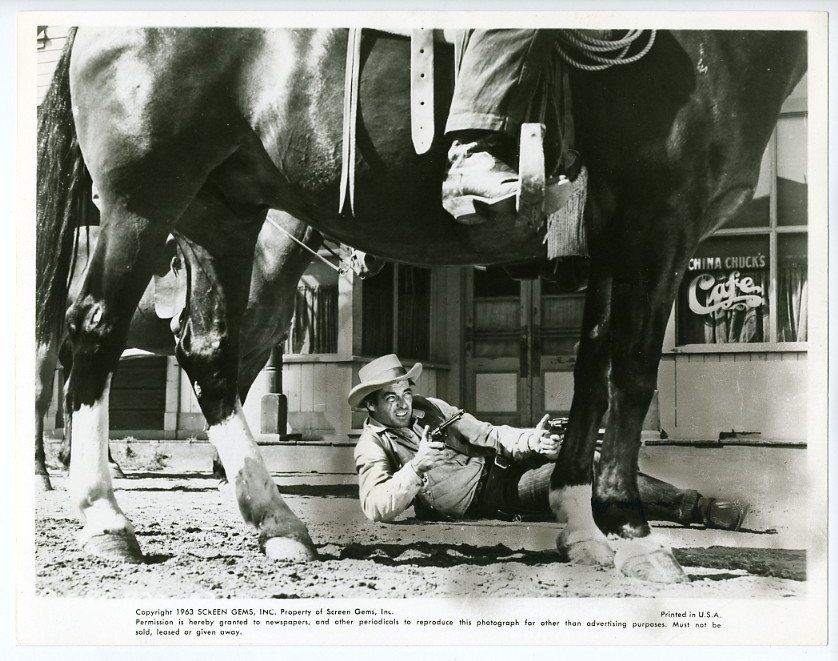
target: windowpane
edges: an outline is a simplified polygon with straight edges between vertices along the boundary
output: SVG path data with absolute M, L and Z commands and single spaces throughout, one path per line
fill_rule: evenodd
M 763 342 L 767 340 L 769 260 L 768 255 L 768 238 L 763 236 L 748 237 L 712 238 L 702 243 L 690 263 L 679 291 L 677 307 L 678 344 L 711 344 Z
M 778 288 L 778 342 L 807 342 L 808 300 L 808 283 L 807 238 L 805 234 L 780 236 L 778 240 L 778 274 L 777 278 Z
M 778 225 L 807 225 L 807 120 L 805 116 L 789 116 L 780 118 L 777 127 L 777 209 Z
M 398 269 L 398 351 L 399 357 L 429 360 L 430 354 L 430 269 L 400 265 Z
M 754 194 L 753 199 L 746 203 L 739 212 L 723 226 L 727 228 L 739 228 L 768 227 L 770 219 L 770 201 L 772 169 L 771 157 L 773 150 L 773 146 L 770 141 L 762 157 L 759 175 Z
M 371 357 L 394 352 L 393 341 L 394 316 L 393 305 L 394 266 L 389 261 L 377 275 L 362 281 L 362 353 Z
M 313 264 L 302 277 L 295 295 L 294 312 L 284 349 L 285 353 L 296 354 L 337 353 L 338 320 L 338 296 L 337 273 L 319 264 Z

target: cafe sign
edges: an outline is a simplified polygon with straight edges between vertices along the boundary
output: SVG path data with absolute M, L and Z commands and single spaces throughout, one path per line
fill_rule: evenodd
M 759 253 L 755 255 L 740 255 L 718 256 L 696 257 L 689 260 L 688 267 L 688 271 L 698 271 L 744 269 L 754 270 L 767 268 L 767 261 L 765 255 Z
M 765 268 L 768 262 L 763 254 L 743 255 L 697 257 L 689 260 L 688 271 L 706 271 L 690 279 L 687 289 L 688 307 L 696 315 L 709 315 L 722 311 L 734 310 L 743 311 L 760 307 L 766 304 L 763 286 L 756 284 L 752 276 L 743 276 L 739 269 L 755 270 Z M 705 272 L 715 270 L 715 274 Z

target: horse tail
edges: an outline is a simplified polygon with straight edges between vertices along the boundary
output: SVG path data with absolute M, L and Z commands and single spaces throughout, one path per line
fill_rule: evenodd
M 77 30 L 71 27 L 64 50 L 58 63 L 49 89 L 39 109 L 37 140 L 36 243 L 36 338 L 39 344 L 47 344 L 60 335 L 66 308 L 70 276 L 76 251 L 74 239 L 77 226 L 97 223 L 98 212 L 92 200 L 92 180 L 84 164 L 75 129 L 71 106 L 69 73 L 71 52 Z

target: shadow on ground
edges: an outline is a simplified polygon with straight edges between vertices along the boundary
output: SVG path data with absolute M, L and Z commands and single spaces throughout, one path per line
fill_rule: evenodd
M 321 550 L 322 560 L 343 559 L 366 560 L 391 567 L 406 566 L 426 567 L 485 566 L 506 562 L 515 562 L 530 566 L 552 564 L 560 561 L 559 555 L 554 550 L 532 551 L 522 549 L 514 550 L 505 545 L 483 546 L 464 544 L 440 544 L 425 542 L 413 542 L 405 544 L 384 543 L 370 544 L 353 543 L 337 550 L 333 545 L 325 545 Z M 801 550 L 768 549 L 714 546 L 707 548 L 674 548 L 673 552 L 678 561 L 686 567 L 699 567 L 729 571 L 743 571 L 756 576 L 771 577 L 802 581 L 806 580 L 806 553 Z M 721 580 L 740 576 L 739 574 L 722 573 L 710 575 L 703 574 L 694 578 Z
M 804 581 L 806 580 L 806 550 L 769 549 L 717 546 L 712 546 L 707 548 L 674 548 L 673 552 L 677 560 L 684 566 L 688 566 L 730 570 L 743 570 L 754 575 Z
M 367 560 L 388 566 L 451 567 L 464 565 L 477 566 L 486 566 L 505 561 L 516 562 L 528 565 L 550 564 L 559 561 L 556 551 L 531 551 L 522 549 L 514 550 L 504 545 L 482 546 L 463 544 L 439 544 L 419 541 L 403 544 L 384 543 L 370 544 L 353 543 L 340 549 L 336 554 L 330 556 L 328 547 L 324 549 L 322 559 L 344 559 Z

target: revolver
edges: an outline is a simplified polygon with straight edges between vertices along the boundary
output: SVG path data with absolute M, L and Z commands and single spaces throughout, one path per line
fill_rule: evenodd
M 433 441 L 444 440 L 445 430 L 446 428 L 461 418 L 464 414 L 464 410 L 462 409 L 456 411 L 453 415 L 446 419 L 428 434 L 428 440 Z
M 563 438 L 569 419 L 566 417 L 557 417 L 555 418 L 548 419 L 547 424 L 547 429 L 551 434 L 555 434 Z

